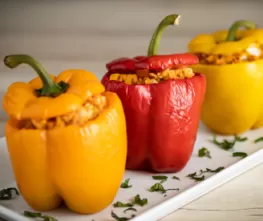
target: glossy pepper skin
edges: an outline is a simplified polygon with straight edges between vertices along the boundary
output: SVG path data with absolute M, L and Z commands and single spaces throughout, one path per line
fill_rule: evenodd
M 202 72 L 205 76 L 207 80 L 207 88 L 201 114 L 201 119 L 206 126 L 217 133 L 228 135 L 239 134 L 253 128 L 257 128 L 263 126 L 263 99 L 260 97 L 263 92 L 263 58 L 253 61 L 248 61 L 236 64 L 216 65 L 197 64 L 192 66 L 194 72 Z M 263 45 L 263 29 L 256 29 L 254 23 L 247 21 L 238 21 L 231 26 L 230 31 L 219 31 L 211 35 L 199 35 L 192 39 L 188 46 L 189 52 L 194 53 L 220 54 L 225 55 L 239 53 L 253 48 L 256 44 Z M 247 30 L 237 30 L 240 26 L 244 26 L 248 28 Z
M 145 84 L 129 85 L 122 82 L 108 79 L 112 73 L 133 73 L 137 71 L 157 71 L 164 70 L 168 68 L 185 66 L 198 63 L 198 57 L 188 54 L 156 55 L 157 47 L 157 42 L 160 37 L 160 30 L 165 26 L 175 23 L 179 17 L 176 15 L 170 15 L 163 20 L 158 27 L 149 46 L 148 56 L 140 56 L 133 58 L 120 58 L 108 63 L 106 66 L 108 70 L 101 81 L 107 90 L 117 93 L 123 104 L 126 120 L 128 139 L 128 151 L 126 168 L 134 170 L 148 170 L 158 172 L 177 172 L 184 168 L 190 158 L 196 138 L 201 108 L 206 86 L 205 76 L 197 73 L 194 77 L 187 79 L 168 80 L 157 84 Z
M 108 206 L 114 198 L 119 188 L 124 174 L 127 151 L 127 143 L 125 118 L 121 102 L 116 94 L 109 92 L 104 92 L 104 88 L 96 76 L 86 70 L 67 70 L 57 76 L 49 77 L 39 65 L 36 72 L 43 72 L 39 75 L 43 80 L 38 77 L 28 83 L 22 82 L 17 82 L 10 85 L 7 92 L 4 96 L 3 106 L 10 118 L 6 126 L 6 140 L 15 178 L 19 189 L 26 202 L 34 209 L 40 211 L 51 210 L 59 206 L 62 199 L 72 211 L 85 214 L 98 212 Z M 87 122 L 84 126 L 72 125 L 47 130 L 33 129 L 19 129 L 16 122 L 23 119 L 45 119 L 61 115 L 78 109 L 91 94 L 101 94 L 102 92 L 107 97 L 108 105 L 104 111 L 95 119 Z M 25 61 L 35 67 L 35 62 L 31 57 L 18 55 L 6 57 L 5 62 L 7 66 L 13 68 Z M 35 90 L 43 87 L 42 95 L 37 96 Z M 63 93 L 58 85 L 67 86 Z M 54 89 L 56 85 L 58 89 Z

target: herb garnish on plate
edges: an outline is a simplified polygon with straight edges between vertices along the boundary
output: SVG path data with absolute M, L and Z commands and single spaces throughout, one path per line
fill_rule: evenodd
M 176 176 L 172 176 L 172 179 L 180 180 L 180 178 Z
M 158 192 L 165 193 L 166 191 L 162 184 L 160 183 L 156 183 L 150 187 L 149 191 L 152 192 Z
M 174 190 L 179 191 L 179 188 L 173 189 L 165 189 L 161 183 L 156 183 L 150 187 L 149 191 L 152 192 L 158 192 L 162 193 L 162 194 L 167 192 L 168 191 Z
M 216 145 L 222 149 L 227 150 L 228 150 L 232 149 L 235 144 L 236 140 L 230 141 L 224 139 L 222 142 L 220 142 L 216 139 L 216 135 L 214 135 L 212 142 Z
M 235 152 L 231 155 L 234 157 L 239 157 L 244 158 L 248 156 L 248 154 L 244 152 Z
M 238 142 L 243 142 L 248 140 L 248 138 L 247 137 L 243 137 L 235 135 L 235 140 Z
M 207 148 L 203 147 L 200 149 L 199 148 L 198 155 L 200 157 L 206 157 L 211 159 L 212 158 L 210 152 Z
M 188 174 L 187 177 L 191 179 L 195 180 L 195 182 L 199 182 L 205 180 L 205 175 L 202 174 L 207 173 L 217 173 L 223 170 L 225 168 L 223 167 L 218 167 L 218 168 L 213 170 L 213 169 L 206 168 L 206 170 L 203 170 L 201 169 L 199 174 L 196 173 L 198 172 L 191 173 L 193 174 Z
M 120 187 L 123 188 L 131 188 L 132 186 L 133 185 L 129 185 L 129 182 L 130 178 L 127 179 L 122 183 Z
M 141 198 L 139 194 L 137 194 L 133 199 L 133 201 L 129 203 L 123 203 L 119 201 L 118 201 L 112 205 L 116 208 L 125 207 L 133 207 L 135 205 L 143 206 L 148 204 L 148 200 L 145 198 Z
M 263 137 L 261 137 L 257 138 L 254 142 L 255 143 L 262 142 L 263 141 Z
M 198 176 L 196 172 L 195 172 L 191 174 L 188 174 L 187 177 L 189 177 L 191 179 L 195 180 L 195 182 L 199 182 L 204 180 L 205 178 L 205 176 L 200 174 Z
M 139 194 L 137 194 L 134 198 L 134 204 L 137 205 L 143 206 L 147 204 L 148 204 L 148 200 L 145 198 L 143 198 L 141 199 Z
M 14 196 L 19 195 L 20 195 L 18 190 L 17 189 L 12 187 L 13 188 L 8 188 L 0 190 L 0 200 L 9 200 L 13 198 Z
M 207 168 L 205 169 L 207 170 L 201 170 L 199 171 L 203 174 L 204 173 L 217 173 L 223 170 L 225 168 L 223 167 L 218 167 L 218 168 L 214 170 Z
M 157 175 L 151 177 L 155 180 L 160 180 L 162 184 L 164 182 L 169 178 L 167 176 Z
M 233 149 L 234 146 L 236 142 L 243 142 L 249 139 L 246 137 L 242 137 L 235 135 L 234 140 L 230 141 L 229 141 L 225 139 L 224 138 L 222 142 L 220 142 L 216 139 L 216 135 L 214 135 L 213 138 L 212 142 L 216 145 L 222 149 L 227 150 Z
M 124 207 L 131 207 L 134 205 L 131 203 L 123 203 L 119 201 L 118 201 L 112 205 L 116 208 L 117 206 L 117 208 Z
M 44 215 L 43 214 L 38 212 L 24 211 L 24 216 L 32 218 L 36 218 L 37 220 L 46 221 L 57 221 L 57 219 L 54 219 L 56 218 L 50 216 Z

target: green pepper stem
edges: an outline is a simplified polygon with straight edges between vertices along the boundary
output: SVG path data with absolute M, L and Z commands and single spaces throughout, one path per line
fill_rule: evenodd
M 21 64 L 27 64 L 33 68 L 36 72 L 40 78 L 43 84 L 43 88 L 36 90 L 38 94 L 38 96 L 44 96 L 55 97 L 64 92 L 66 88 L 61 87 L 60 84 L 56 84 L 51 77 L 38 61 L 31 57 L 32 56 L 24 55 L 9 55 L 4 58 L 4 62 L 7 67 L 11 68 L 15 68 Z
M 236 33 L 239 28 L 244 27 L 247 29 L 252 29 L 256 28 L 256 24 L 254 22 L 246 20 L 239 20 L 235 22 L 234 22 L 229 29 L 228 34 L 228 35 L 225 41 L 236 41 Z
M 148 56 L 156 55 L 158 50 L 158 48 L 162 34 L 165 28 L 170 25 L 179 25 L 180 15 L 174 14 L 173 14 L 165 17 L 159 24 L 155 30 L 152 36 L 148 49 Z

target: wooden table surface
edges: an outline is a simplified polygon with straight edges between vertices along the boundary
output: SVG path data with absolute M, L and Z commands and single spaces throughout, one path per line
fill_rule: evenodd
M 213 32 L 220 29 L 227 29 L 232 22 L 238 19 L 250 19 L 263 26 L 262 13 L 263 1 L 255 0 L 248 1 L 242 0 L 223 1 L 209 0 L 186 0 L 182 1 L 172 0 L 161 1 L 157 0 L 143 0 L 139 1 L 133 0 L 122 1 L 118 0 L 76 1 L 68 1 L 64 0 L 52 1 L 15 0 L 13 1 L 0 1 L 0 61 L 6 54 L 19 53 L 26 53 L 34 56 L 41 61 L 48 71 L 55 74 L 65 69 L 72 68 L 84 68 L 96 73 L 99 78 L 105 73 L 105 63 L 110 60 L 122 56 L 129 56 L 145 54 L 153 30 L 161 18 L 170 13 L 180 13 L 182 18 L 180 27 L 170 28 L 165 32 L 160 47 L 160 53 L 181 52 L 187 50 L 187 44 L 193 36 L 200 33 Z M 263 165 L 260 165 L 173 213 L 161 220 L 165 221 L 263 221 Z M 36 76 L 30 68 L 23 66 L 11 71 L 5 67 L 1 61 L 0 66 L 0 102 L 2 102 L 2 96 L 9 84 L 15 81 L 28 80 Z M 8 118 L 0 108 L 0 136 L 3 136 L 4 121 Z

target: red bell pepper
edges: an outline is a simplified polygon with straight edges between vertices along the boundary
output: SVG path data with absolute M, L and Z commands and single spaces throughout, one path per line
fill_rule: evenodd
M 134 74 L 142 72 L 147 75 L 151 73 L 187 67 L 190 65 L 199 63 L 197 56 L 188 53 L 165 55 L 156 55 L 160 39 L 163 31 L 168 25 L 172 25 L 178 23 L 179 15 L 169 15 L 161 21 L 154 33 L 151 40 L 148 51 L 148 56 L 138 56 L 134 58 L 122 58 L 111 61 L 106 66 L 108 70 L 101 81 L 107 90 L 117 93 L 123 103 L 126 119 L 128 139 L 128 151 L 126 168 L 136 170 L 151 170 L 157 172 L 177 172 L 184 168 L 189 160 L 196 140 L 201 108 L 203 101 L 206 88 L 206 81 L 204 75 L 195 72 L 191 78 L 177 79 L 169 79 L 153 84 L 128 84 L 115 80 L 110 80 L 110 76 L 115 73 L 126 74 Z

